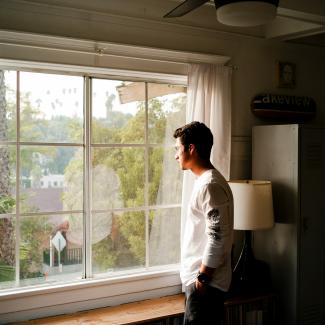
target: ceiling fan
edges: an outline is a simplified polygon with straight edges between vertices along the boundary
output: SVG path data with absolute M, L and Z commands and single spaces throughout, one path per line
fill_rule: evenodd
M 249 1 L 241 0 L 214 0 L 216 11 L 218 21 L 225 25 L 245 27 L 262 25 L 274 19 L 276 15 L 277 7 L 280 0 L 253 0 Z M 179 5 L 164 16 L 166 18 L 180 17 L 210 1 L 211 0 L 185 0 Z

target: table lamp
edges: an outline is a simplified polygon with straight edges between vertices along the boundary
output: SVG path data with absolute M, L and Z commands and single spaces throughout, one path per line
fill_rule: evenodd
M 238 291 L 260 289 L 270 287 L 271 283 L 269 269 L 266 263 L 255 259 L 251 245 L 252 231 L 272 228 L 274 224 L 272 193 L 271 181 L 251 180 L 235 180 L 229 182 L 233 194 L 234 204 L 234 230 L 244 230 L 245 234 L 243 247 L 238 260 L 233 271 L 233 289 Z

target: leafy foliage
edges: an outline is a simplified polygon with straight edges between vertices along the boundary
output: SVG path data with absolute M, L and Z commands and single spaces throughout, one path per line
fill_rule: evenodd
M 22 219 L 21 224 L 21 234 L 20 257 L 20 278 L 25 279 L 23 278 L 42 277 L 43 275 L 42 269 L 43 255 L 43 248 L 47 243 L 49 239 L 51 232 L 51 226 L 48 222 L 47 217 L 39 216 L 34 217 L 26 217 Z
M 13 210 L 13 208 L 15 205 L 15 199 L 9 196 L 1 196 L 0 199 L 0 214 L 4 214 L 9 213 Z

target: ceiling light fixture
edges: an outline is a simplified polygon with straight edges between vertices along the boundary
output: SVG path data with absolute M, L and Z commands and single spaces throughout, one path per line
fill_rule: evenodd
M 272 0 L 244 1 L 216 0 L 215 2 L 217 19 L 220 23 L 231 26 L 246 27 L 262 25 L 267 23 L 273 20 L 276 16 L 277 10 L 278 0 Z
M 240 0 L 214 0 L 216 11 L 217 9 L 217 18 L 220 23 L 231 26 L 245 27 L 262 25 L 267 23 L 274 19 L 276 16 L 279 0 L 254 0 L 250 1 Z M 206 3 L 210 2 L 210 0 L 185 0 L 176 7 L 166 14 L 165 13 L 164 18 L 172 18 L 181 17 L 194 10 L 202 6 Z

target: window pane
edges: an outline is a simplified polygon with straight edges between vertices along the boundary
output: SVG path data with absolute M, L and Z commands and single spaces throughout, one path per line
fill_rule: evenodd
M 53 215 L 51 216 L 44 216 L 22 217 L 20 223 L 21 240 L 20 245 L 20 272 L 21 286 L 32 285 L 30 284 L 54 283 L 60 281 L 74 280 L 81 277 L 82 267 L 82 245 L 83 241 L 82 220 L 82 215 Z
M 180 259 L 180 232 L 181 208 L 175 208 L 169 209 L 150 210 L 149 249 L 150 254 L 149 259 L 150 266 L 173 264 L 178 263 Z
M 25 146 L 21 146 L 21 153 L 20 151 L 21 163 L 20 187 L 21 189 L 20 198 L 21 212 L 27 212 L 51 211 L 74 210 L 82 210 L 83 204 L 83 149 L 74 147 Z
M 0 70 L 0 141 L 15 141 L 17 132 L 16 131 L 16 93 L 17 73 L 13 71 L 6 71 Z
M 93 79 L 92 108 L 92 143 L 144 143 L 145 131 L 145 107 L 144 103 L 145 95 L 145 83 L 141 82 L 127 82 L 111 80 L 107 80 Z
M 16 147 L 8 145 L 8 146 L 3 145 L 2 147 L 0 144 L 0 214 L 15 213 L 16 203 L 15 193 L 16 181 Z
M 93 148 L 92 170 L 93 186 L 92 196 L 93 200 L 93 207 L 95 210 L 102 209 L 107 209 L 123 207 L 134 207 L 143 206 L 144 202 L 144 149 L 140 148 Z
M 128 270 L 144 266 L 145 260 L 145 217 L 143 211 L 132 212 L 116 213 L 111 212 L 103 213 L 94 213 L 92 223 L 92 251 L 93 273 Z
M 52 142 L 63 142 L 82 143 L 83 139 L 83 77 L 48 74 L 21 72 L 20 104 L 21 108 L 21 141 Z
M 16 240 L 15 235 L 15 219 L 13 218 L 0 217 L 0 289 L 3 289 L 15 286 L 15 244 Z
M 148 129 L 149 135 L 148 135 L 150 143 L 165 143 L 170 144 L 173 140 L 173 131 L 185 123 L 186 92 L 186 87 L 182 86 L 166 84 L 150 83 L 148 85 L 148 95 L 149 103 L 148 101 L 149 113 L 148 111 L 149 122 Z
M 161 147 L 157 148 L 151 148 L 149 151 L 149 204 L 152 205 L 175 204 L 181 203 L 182 187 L 182 180 L 183 174 L 174 158 L 175 154 L 174 149 L 170 147 Z

